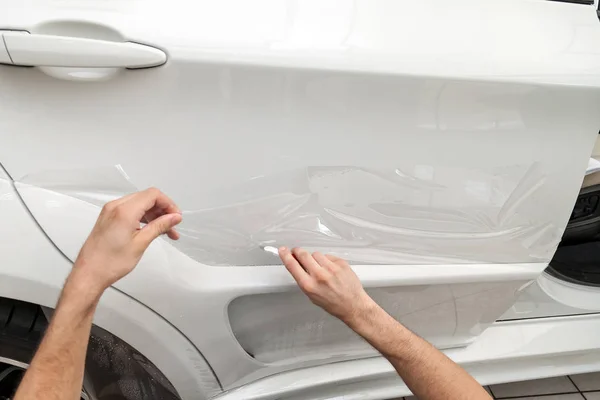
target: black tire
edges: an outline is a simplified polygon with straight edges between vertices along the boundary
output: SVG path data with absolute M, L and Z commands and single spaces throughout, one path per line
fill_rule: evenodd
M 162 373 L 148 360 L 133 348 L 112 334 L 93 325 L 87 353 L 84 382 L 86 394 L 82 394 L 82 398 L 89 398 L 97 400 L 143 400 L 147 399 L 168 400 L 179 400 L 176 390 Z M 40 305 L 0 297 L 0 375 L 12 368 L 10 379 L 0 379 L 0 400 L 10 399 L 23 374 L 22 368 L 15 370 L 15 366 L 24 367 L 28 366 L 48 325 L 48 322 Z
M 0 381 L 0 399 L 7 399 L 12 396 L 23 374 L 20 367 L 15 371 L 15 364 L 28 365 L 48 324 L 41 308 L 37 305 L 16 300 L 0 298 L 0 375 L 12 368 L 13 371 Z
M 0 357 L 5 357 L 29 364 L 40 340 L 48 324 L 41 308 L 37 305 L 16 300 L 0 298 Z

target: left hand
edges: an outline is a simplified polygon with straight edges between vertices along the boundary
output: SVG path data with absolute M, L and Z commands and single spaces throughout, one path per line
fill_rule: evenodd
M 172 200 L 156 188 L 150 188 L 143 191 L 131 194 L 107 203 L 103 208 L 95 225 L 76 259 L 73 272 L 84 279 L 87 285 L 93 287 L 101 292 L 133 270 L 152 241 L 162 234 L 166 234 L 175 241 L 180 237 L 174 227 L 182 221 L 181 212 Z M 147 222 L 147 226 L 141 227 L 141 222 Z

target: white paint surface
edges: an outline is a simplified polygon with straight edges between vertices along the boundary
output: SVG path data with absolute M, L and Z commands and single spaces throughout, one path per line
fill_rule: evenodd
M 449 357 L 461 365 L 483 385 L 581 373 L 600 370 L 600 337 L 591 333 L 600 330 L 600 317 L 595 315 L 561 318 L 550 318 L 497 323 L 481 335 L 475 343 L 466 348 L 445 351 Z M 328 399 L 379 400 L 411 395 L 410 389 L 404 385 L 391 365 L 382 356 L 357 361 L 336 363 L 273 376 L 219 396 L 219 400 L 272 400 L 282 398 L 297 400 L 308 398 Z

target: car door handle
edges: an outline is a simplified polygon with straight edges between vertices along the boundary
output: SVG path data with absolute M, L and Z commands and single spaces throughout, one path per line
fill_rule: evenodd
M 163 51 L 150 46 L 129 42 L 117 42 L 76 37 L 36 34 L 31 34 L 27 32 L 11 31 L 0 31 L 1 35 L 13 65 L 28 66 L 98 68 L 144 68 L 162 65 L 166 62 L 167 56 Z

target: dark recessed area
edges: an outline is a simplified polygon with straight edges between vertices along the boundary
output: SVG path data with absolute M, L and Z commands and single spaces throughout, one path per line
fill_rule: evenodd
M 600 185 L 594 185 L 581 190 L 561 242 L 547 270 L 548 273 L 565 281 L 592 286 L 600 286 Z

